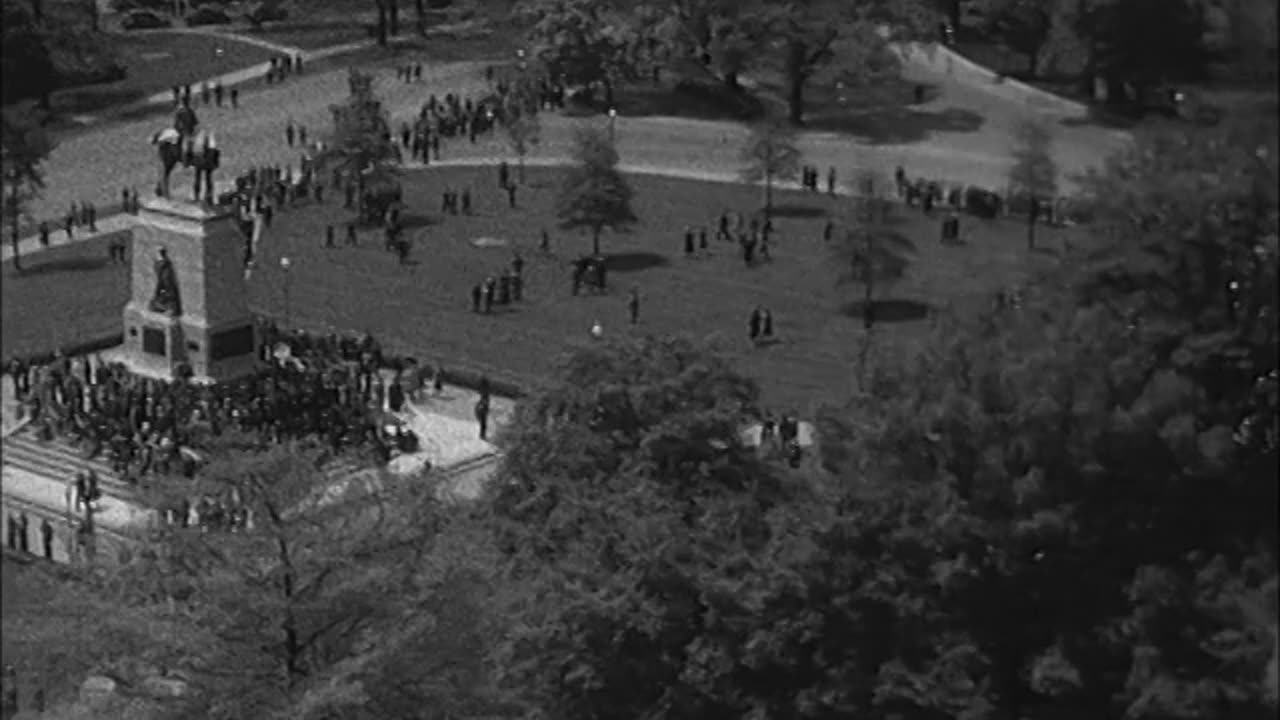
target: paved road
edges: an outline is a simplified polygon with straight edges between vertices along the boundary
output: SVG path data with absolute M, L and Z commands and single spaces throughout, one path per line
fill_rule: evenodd
M 983 118 L 981 127 L 972 132 L 937 130 L 918 143 L 877 146 L 830 134 L 804 134 L 801 145 L 809 162 L 821 166 L 835 165 L 842 176 L 854 167 L 872 167 L 887 172 L 900 163 L 911 173 L 1002 188 L 1010 162 L 1009 132 L 1026 118 L 1039 115 L 1057 123 L 1068 114 L 1034 110 L 980 86 L 951 78 L 927 61 L 908 62 L 908 79 L 937 83 L 941 94 L 917 110 L 928 113 L 973 113 Z M 224 152 L 224 178 L 255 164 L 297 165 L 299 151 L 285 146 L 282 129 L 289 118 L 315 132 L 330 127 L 330 106 L 347 95 L 344 70 L 297 78 L 243 95 L 240 109 L 199 108 L 202 125 L 213 129 Z M 149 138 L 163 124 L 154 118 L 107 125 L 68 139 L 56 148 L 46 164 L 47 190 L 33 208 L 36 217 L 60 217 L 73 202 L 87 200 L 102 206 L 118 202 L 121 187 L 128 185 L 147 193 L 155 182 L 157 163 Z M 619 150 L 624 161 L 695 170 L 736 170 L 737 143 L 746 131 L 736 124 L 665 118 L 618 118 L 616 128 Z M 411 86 L 396 81 L 390 68 L 379 72 L 379 91 L 395 121 L 412 117 L 429 93 L 459 92 L 473 95 L 483 91 L 482 62 L 441 64 L 425 68 L 423 82 Z M 1095 164 L 1124 141 L 1114 132 L 1093 127 L 1058 127 L 1058 158 L 1063 171 L 1076 172 Z M 576 122 L 605 122 L 599 119 L 580 120 L 558 117 L 545 117 L 541 144 L 531 156 L 547 158 L 563 156 Z M 447 157 L 495 158 L 509 155 L 500 143 L 492 140 L 479 145 L 448 148 Z M 178 174 L 178 192 L 186 192 L 190 175 Z

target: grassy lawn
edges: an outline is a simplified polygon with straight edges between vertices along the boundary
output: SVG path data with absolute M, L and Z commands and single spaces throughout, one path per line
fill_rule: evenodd
M 62 89 L 53 95 L 53 109 L 59 115 L 90 114 L 115 106 L 131 103 L 179 84 L 196 83 L 206 78 L 238 70 L 267 60 L 273 54 L 265 48 L 224 38 L 161 31 L 136 34 L 121 34 L 113 37 L 113 42 L 119 50 L 128 73 L 127 77 L 117 82 Z M 199 92 L 198 84 L 192 91 Z
M 362 24 L 350 20 L 287 22 L 272 23 L 260 28 L 245 28 L 241 32 L 246 35 L 281 44 L 299 47 L 306 50 L 316 50 L 331 46 L 363 41 L 370 38 Z
M 75 633 L 80 622 L 93 622 L 92 618 L 78 618 L 50 613 L 45 601 L 53 592 L 65 596 L 73 584 L 56 570 L 41 562 L 22 562 L 6 555 L 3 560 L 0 600 L 2 631 L 0 635 L 0 662 L 6 665 L 12 664 L 19 673 L 20 700 L 24 706 L 31 702 L 36 687 L 44 686 L 47 700 L 52 703 L 73 693 L 75 687 L 91 669 L 89 659 L 51 653 L 46 639 L 65 633 Z
M 612 257 L 609 294 L 571 296 L 569 260 L 590 250 L 589 238 L 557 230 L 552 209 L 558 170 L 531 168 L 516 211 L 507 208 L 493 168 L 448 168 L 403 177 L 414 264 L 403 268 L 383 249 L 380 232 L 363 230 L 359 248 L 323 249 L 325 224 L 337 224 L 340 246 L 349 214 L 335 201 L 286 211 L 267 232 L 250 285 L 251 303 L 259 313 L 283 317 L 286 281 L 278 264 L 283 255 L 292 260 L 289 290 L 292 322 L 314 330 L 345 329 L 373 332 L 395 348 L 426 361 L 463 366 L 529 385 L 545 375 L 561 353 L 589 340 L 589 328 L 598 319 L 608 333 L 633 332 L 627 324 L 627 290 L 635 284 L 642 295 L 639 331 L 713 336 L 763 388 L 768 401 L 803 409 L 847 390 L 862 334 L 857 287 L 839 287 L 829 253 L 820 236 L 827 213 L 840 213 L 839 200 L 816 194 L 781 193 L 771 260 L 746 269 L 735 246 L 710 239 L 711 257 L 691 259 L 683 257 L 683 227 L 710 224 L 722 210 L 749 211 L 760 203 L 758 188 L 640 176 L 632 178 L 640 222 L 630 233 L 602 237 L 602 250 Z M 1057 262 L 1052 252 L 1027 252 L 1022 225 L 964 218 L 965 247 L 942 247 L 938 242 L 938 220 L 903 209 L 900 227 L 918 244 L 919 255 L 908 276 L 885 297 L 878 337 L 893 343 L 917 343 L 927 334 L 927 310 L 949 306 L 961 309 L 985 305 L 996 290 Z M 27 261 L 33 269 L 21 276 L 4 270 L 2 353 L 32 352 L 119 330 L 128 277 L 123 266 L 104 265 L 105 247 L 88 244 L 57 249 Z M 469 311 L 471 286 L 506 267 L 516 246 L 527 260 L 525 301 L 482 317 Z M 772 311 L 779 342 L 754 348 L 746 338 L 748 314 L 757 303 Z M 444 218 L 437 210 L 444 185 L 472 187 L 476 215 Z M 552 233 L 551 256 L 536 249 L 542 227 Z M 494 236 L 511 246 L 476 248 L 471 239 Z M 1043 231 L 1043 245 L 1056 246 L 1068 230 Z

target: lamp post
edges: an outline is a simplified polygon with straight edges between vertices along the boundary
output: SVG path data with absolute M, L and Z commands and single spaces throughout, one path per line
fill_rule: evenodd
M 283 273 L 283 290 L 284 308 L 285 328 L 291 327 L 291 304 L 290 300 L 291 266 L 291 261 L 289 257 L 285 256 L 280 258 L 280 266 Z
M 611 107 L 608 112 L 609 122 L 608 126 L 611 145 L 616 139 L 615 125 L 617 112 L 615 108 Z

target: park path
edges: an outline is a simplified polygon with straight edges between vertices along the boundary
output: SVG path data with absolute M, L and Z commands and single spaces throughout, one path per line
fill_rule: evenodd
M 950 74 L 937 60 L 908 56 L 907 79 L 937 85 L 937 96 L 913 110 L 921 123 L 960 113 L 976 119 L 979 126 L 951 129 L 941 123 L 922 130 L 920 140 L 896 143 L 873 143 L 831 133 L 803 133 L 799 143 L 807 161 L 824 169 L 834 166 L 842 180 L 847 180 L 853 169 L 872 169 L 886 176 L 900 164 L 910 175 L 1003 189 L 1011 162 L 1010 134 L 1024 120 L 1037 116 L 1055 123 L 1057 160 L 1070 190 L 1070 175 L 1095 166 L 1128 140 L 1120 133 L 1087 125 L 1067 125 L 1074 115 L 1069 109 L 1035 108 L 1007 96 L 1008 88 L 986 86 L 970 77 Z M 219 176 L 226 179 L 254 165 L 297 166 L 301 150 L 286 146 L 282 129 L 290 119 L 314 132 L 330 127 L 330 107 L 348 93 L 344 70 L 302 76 L 242 95 L 241 108 L 198 107 L 202 125 L 213 129 L 225 158 Z M 122 186 L 148 194 L 156 179 L 157 163 L 149 138 L 163 124 L 155 117 L 96 128 L 64 140 L 47 159 L 45 196 L 33 203 L 34 217 L 61 218 L 73 202 L 89 201 L 98 206 L 118 204 Z M 724 176 L 738 172 L 738 148 L 747 131 L 737 123 L 654 117 L 618 118 L 614 129 L 622 162 L 686 174 Z M 486 90 L 482 61 L 427 65 L 422 83 L 399 82 L 389 66 L 376 71 L 380 93 L 395 125 L 414 116 L 429 94 L 459 93 L 474 96 Z M 577 119 L 544 114 L 540 143 L 528 158 L 542 164 L 566 158 L 574 127 L 584 123 L 608 123 L 604 118 Z M 494 162 L 512 157 L 501 137 L 482 138 L 477 144 L 453 141 L 444 148 L 445 159 Z M 180 197 L 189 191 L 189 172 L 175 175 L 175 188 Z M 128 220 L 104 218 L 98 228 L 106 232 L 127 226 Z M 34 236 L 21 242 L 22 253 L 37 250 Z M 0 257 L 12 257 L 7 242 Z
M 199 27 L 195 28 L 168 28 L 145 31 L 133 31 L 139 34 L 155 33 L 200 35 L 225 38 L 236 42 L 254 45 L 284 55 L 302 57 L 304 64 L 318 60 L 363 49 L 374 45 L 374 40 L 357 41 L 315 50 L 307 50 L 294 46 L 277 43 L 253 36 L 210 28 Z M 228 88 L 263 77 L 271 65 L 268 61 L 252 65 L 220 75 L 209 77 L 205 81 L 212 85 L 219 83 Z M 128 104 L 113 111 L 127 113 L 155 106 L 166 106 L 172 104 L 172 94 L 170 90 L 164 90 Z M 92 125 L 101 122 L 104 118 L 92 115 L 80 115 L 75 118 L 80 125 Z

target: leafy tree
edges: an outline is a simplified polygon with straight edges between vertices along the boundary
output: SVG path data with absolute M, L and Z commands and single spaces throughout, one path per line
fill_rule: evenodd
M 3 4 L 3 24 L 1 49 L 3 60 L 3 104 L 8 105 L 22 99 L 42 98 L 47 108 L 49 95 L 58 85 L 57 71 L 42 22 L 35 15 L 29 6 L 16 0 L 6 0 Z
M 803 124 L 806 87 L 819 71 L 834 61 L 839 61 L 842 69 L 856 75 L 862 73 L 862 61 L 869 57 L 876 59 L 875 68 L 896 60 L 896 56 L 885 51 L 890 40 L 911 40 L 926 37 L 935 30 L 936 16 L 930 4 L 921 0 L 857 0 L 851 3 L 832 0 L 805 2 L 798 0 L 758 0 L 760 13 L 766 20 L 774 51 L 769 55 L 775 59 L 785 78 L 788 117 L 793 124 Z
M 791 716 L 802 702 L 791 683 L 762 681 L 778 662 L 770 640 L 771 602 L 785 603 L 790 583 L 784 554 L 801 551 L 795 534 L 810 521 L 787 500 L 806 493 L 782 480 L 740 441 L 740 429 L 752 418 L 757 390 L 722 359 L 685 340 L 645 338 L 595 346 L 568 358 L 550 388 L 521 405 L 505 442 L 508 453 L 488 501 L 496 546 L 511 557 L 508 577 L 516 596 L 492 611 L 510 618 L 514 626 L 496 647 L 505 685 L 519 690 L 539 716 L 573 719 L 597 717 L 720 718 Z
M 1040 56 L 1049 38 L 1053 23 L 1056 3 L 1033 0 L 983 0 L 981 9 L 988 28 L 1003 44 L 1026 57 L 1028 64 L 1028 74 L 1034 78 L 1038 73 Z
M 1026 196 L 1030 205 L 1028 209 L 1028 249 L 1034 248 L 1036 223 L 1039 218 L 1039 202 L 1052 202 L 1057 196 L 1058 190 L 1057 183 L 1058 169 L 1053 157 L 1053 137 L 1047 125 L 1040 121 L 1031 120 L 1023 123 L 1017 129 L 1014 163 L 1009 172 L 1009 184 L 1011 193 Z
M 331 106 L 333 129 L 325 151 L 318 160 L 322 165 L 337 167 L 356 179 L 362 191 L 368 180 L 381 181 L 394 174 L 394 164 L 400 161 L 400 153 L 393 140 L 387 114 L 374 93 L 372 76 L 353 68 L 348 71 L 350 94 L 345 104 Z
M 767 120 L 754 126 L 741 151 L 740 158 L 744 165 L 741 175 L 742 181 L 754 184 L 764 180 L 766 217 L 771 216 L 773 205 L 773 185 L 776 180 L 793 180 L 799 176 L 801 153 L 797 146 L 798 137 L 795 131 L 785 123 L 777 120 Z
M 823 575 L 855 608 L 875 599 L 896 645 L 876 663 L 878 702 L 978 717 L 1026 717 L 1052 709 L 1090 717 L 1174 718 L 1259 716 L 1268 710 L 1267 665 L 1275 653 L 1276 535 L 1274 464 L 1274 323 L 1259 325 L 1277 311 L 1272 252 L 1277 207 L 1274 117 L 1205 134 L 1180 130 L 1146 137 L 1095 180 L 1106 244 L 1096 257 L 1035 281 L 1022 307 L 939 324 L 931 341 L 877 367 L 862 396 L 822 419 L 823 457 L 847 490 L 826 557 L 845 568 L 877 552 L 875 579 L 829 569 Z M 1233 247 L 1249 260 L 1229 264 Z
M 19 245 L 19 226 L 22 219 L 30 219 L 28 203 L 39 195 L 44 186 L 42 164 L 54 146 L 41 124 L 41 115 L 28 103 L 4 107 L 0 112 L 0 164 L 3 168 L 3 189 L 4 217 L 10 224 L 14 263 L 20 270 Z
M 575 132 L 574 163 L 567 169 L 558 197 L 556 210 L 562 228 L 569 229 L 587 228 L 592 232 L 593 254 L 600 255 L 599 241 L 601 230 L 607 227 L 615 231 L 629 226 L 637 220 L 631 205 L 633 191 L 618 168 L 618 155 L 609 134 L 600 128 L 582 127 Z
M 1092 71 L 1108 80 L 1108 103 L 1142 102 L 1148 91 L 1166 82 L 1185 82 L 1203 80 L 1209 60 L 1204 43 L 1202 0 L 1174 0 L 1170 2 L 1155 0 L 1091 0 L 1075 11 L 1075 25 L 1079 34 L 1087 39 L 1090 50 Z
M 528 37 L 534 56 L 543 61 L 553 75 L 563 75 L 568 84 L 586 86 L 604 85 L 606 103 L 612 106 L 615 81 L 626 69 L 631 54 L 629 50 L 635 29 L 632 8 L 622 3 L 593 0 L 528 0 L 517 7 L 517 15 L 529 28 Z
M 871 330 L 875 323 L 875 303 L 879 293 L 905 275 L 916 249 L 911 240 L 895 227 L 895 212 L 892 200 L 872 193 L 856 197 L 848 225 L 839 241 L 832 246 L 835 261 L 843 270 L 838 282 L 858 284 L 863 288 L 863 320 L 865 329 Z
M 741 91 L 740 75 L 751 67 L 758 52 L 766 47 L 768 27 L 764 17 L 754 11 L 750 5 L 728 0 L 679 0 L 673 3 L 654 2 L 648 3 L 663 19 L 656 29 L 656 37 L 667 46 L 674 56 L 688 59 L 715 75 L 731 90 Z

